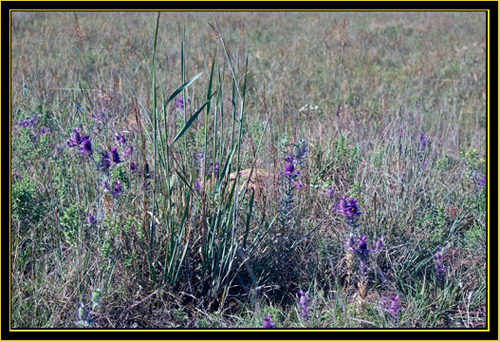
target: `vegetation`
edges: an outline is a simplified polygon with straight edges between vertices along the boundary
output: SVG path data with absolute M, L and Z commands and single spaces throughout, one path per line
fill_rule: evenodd
M 12 328 L 480 328 L 486 325 L 486 55 L 485 12 L 354 12 L 250 13 L 13 12 L 12 19 L 11 208 L 11 296 Z

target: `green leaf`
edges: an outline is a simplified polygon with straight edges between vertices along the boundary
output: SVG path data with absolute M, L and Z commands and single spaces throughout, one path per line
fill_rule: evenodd
M 174 92 L 167 101 L 167 104 L 172 100 L 181 92 L 185 89 L 191 84 L 204 73 L 202 72 L 192 78 L 175 91 Z

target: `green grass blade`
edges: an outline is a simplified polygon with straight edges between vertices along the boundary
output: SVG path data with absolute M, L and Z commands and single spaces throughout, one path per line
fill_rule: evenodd
M 172 94 L 167 101 L 167 104 L 171 101 L 180 93 L 185 89 L 197 79 L 203 74 L 203 73 L 204 72 L 200 73 L 195 76 L 188 81 L 175 91 Z
M 181 138 L 186 131 L 192 124 L 197 117 L 201 112 L 206 105 L 210 102 L 210 98 L 209 100 L 205 101 L 205 103 L 194 113 L 181 130 L 176 136 L 172 142 L 169 146 L 170 149 L 176 141 Z

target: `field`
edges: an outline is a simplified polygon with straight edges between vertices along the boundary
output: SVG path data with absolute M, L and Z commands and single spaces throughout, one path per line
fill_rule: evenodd
M 11 134 L 11 328 L 450 328 L 485 328 L 487 291 L 486 140 L 487 51 L 484 12 L 184 12 L 18 12 L 12 13 Z

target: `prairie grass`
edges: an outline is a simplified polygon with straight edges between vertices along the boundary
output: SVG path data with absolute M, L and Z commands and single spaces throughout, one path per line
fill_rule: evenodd
M 261 328 L 268 314 L 275 328 L 485 328 L 487 278 L 486 269 L 486 68 L 485 13 L 475 12 L 274 12 L 194 13 L 110 12 L 13 12 L 12 19 L 11 204 L 11 286 L 12 328 Z M 88 135 L 92 152 L 82 145 Z M 341 197 L 353 201 L 342 206 Z M 79 144 L 68 146 L 70 137 Z

